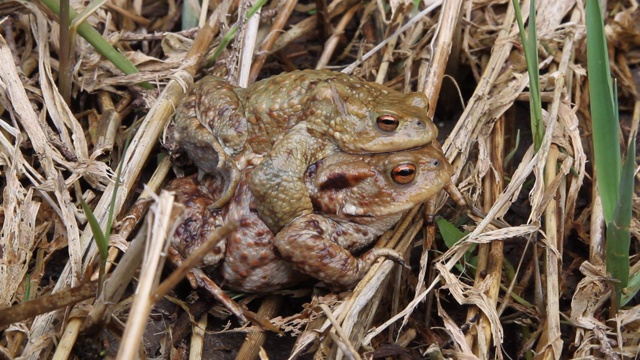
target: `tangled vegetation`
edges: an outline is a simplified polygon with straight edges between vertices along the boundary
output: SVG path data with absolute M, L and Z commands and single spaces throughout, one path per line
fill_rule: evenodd
M 169 0 L 73 2 L 41 1 L 7 1 L 0 4 L 0 154 L 2 198 L 0 257 L 0 358 L 170 357 L 175 358 L 285 358 L 294 353 L 307 358 L 545 358 L 636 358 L 640 352 L 640 260 L 639 181 L 634 146 L 640 114 L 640 16 L 636 1 L 608 3 L 604 9 L 604 35 L 615 92 L 597 92 L 611 98 L 620 117 L 602 161 L 619 163 L 616 171 L 632 173 L 627 187 L 636 191 L 621 198 L 630 200 L 629 244 L 609 251 L 610 229 L 627 231 L 625 224 L 613 220 L 610 202 L 598 192 L 609 191 L 594 168 L 593 134 L 601 134 L 592 111 L 594 88 L 607 88 L 607 80 L 587 80 L 586 6 L 580 1 L 537 0 L 535 42 L 523 45 L 512 1 L 364 1 L 346 0 L 303 2 L 292 0 L 261 2 L 226 0 L 205 1 L 203 10 Z M 188 87 L 205 73 L 218 74 L 239 85 L 282 72 L 310 68 L 338 69 L 404 91 L 423 91 L 430 100 L 428 112 L 440 128 L 439 142 L 456 171 L 452 179 L 472 207 L 460 208 L 443 193 L 426 206 L 439 211 L 434 224 L 422 206 L 411 211 L 377 243 L 405 253 L 410 269 L 386 261 L 376 264 L 354 290 L 338 294 L 307 286 L 262 297 L 240 294 L 238 301 L 265 318 L 243 326 L 203 295 L 173 281 L 172 268 L 164 265 L 165 241 L 180 208 L 162 186 L 175 172 L 159 141 L 166 123 Z M 530 99 L 533 95 L 524 49 L 537 50 L 541 125 L 532 129 Z M 613 253 L 616 272 L 629 273 L 626 287 L 617 285 L 606 262 Z M 524 28 L 531 25 L 528 1 L 520 5 Z M 71 26 L 62 26 L 66 5 L 71 6 Z M 100 227 L 109 243 L 93 240 Z

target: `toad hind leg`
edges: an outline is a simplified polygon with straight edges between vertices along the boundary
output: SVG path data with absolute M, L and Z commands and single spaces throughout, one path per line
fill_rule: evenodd
M 197 268 L 193 268 L 188 275 L 190 281 L 195 281 L 199 287 L 205 290 L 210 294 L 239 320 L 243 325 L 249 322 L 244 314 L 244 310 L 232 299 L 214 282 L 201 270 Z
M 386 248 L 374 248 L 355 258 L 348 250 L 341 247 L 335 242 L 330 239 L 334 236 L 339 236 L 342 232 L 337 223 L 320 215 L 312 214 L 297 219 L 278 233 L 273 242 L 275 253 L 297 270 L 324 282 L 332 288 L 341 289 L 353 288 L 378 258 L 385 257 L 398 263 L 403 264 L 402 256 L 394 250 Z
M 187 274 L 187 278 L 194 289 L 199 287 L 205 290 L 210 294 L 237 318 L 242 324 L 249 323 L 244 313 L 244 311 L 235 301 L 225 294 L 223 290 L 210 279 L 203 271 L 198 268 L 191 268 Z M 183 264 L 184 259 L 174 247 L 170 246 L 168 250 L 168 257 L 175 267 L 179 267 Z

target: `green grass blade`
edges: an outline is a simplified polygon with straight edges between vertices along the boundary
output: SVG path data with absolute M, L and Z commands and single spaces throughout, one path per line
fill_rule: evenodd
M 607 224 L 606 263 L 607 271 L 615 279 L 620 281 L 614 285 L 618 305 L 622 300 L 621 295 L 622 289 L 628 287 L 630 266 L 629 256 L 630 242 L 630 225 L 632 210 L 632 203 L 634 188 L 635 154 L 636 146 L 635 139 L 632 139 L 624 163 L 620 180 L 620 192 L 619 201 L 616 207 L 613 221 Z
M 84 10 L 73 19 L 72 23 L 72 27 L 76 28 L 88 18 L 92 14 L 100 8 L 107 0 L 93 0 L 86 6 Z
M 71 91 L 72 87 L 71 70 L 71 45 L 73 36 L 71 34 L 69 23 L 69 18 L 70 0 L 62 0 L 61 4 L 59 18 L 60 16 L 59 49 L 59 64 L 58 85 L 59 91 L 64 100 L 67 105 L 71 105 Z
M 520 142 L 520 131 L 518 128 L 516 135 L 515 143 L 514 147 L 505 157 L 504 161 L 505 167 L 509 164 L 516 154 L 518 150 Z
M 594 145 L 596 173 L 598 180 L 598 191 L 603 204 L 604 215 L 606 223 L 612 223 L 619 194 L 619 186 L 621 167 L 621 157 L 618 136 L 619 125 L 617 113 L 615 111 L 615 101 L 612 85 L 604 27 L 599 2 L 595 0 L 587 0 L 586 12 L 588 73 L 592 124 L 592 136 Z
M 640 289 L 640 271 L 630 275 L 626 290 L 621 296 L 620 307 L 625 305 L 634 298 Z
M 98 250 L 100 258 L 99 276 L 98 295 L 102 292 L 103 285 L 105 280 L 106 270 L 106 263 L 108 259 L 108 248 L 110 235 L 113 224 L 114 209 L 120 183 L 121 173 L 124 161 L 124 157 L 118 166 L 116 175 L 114 188 L 108 213 L 108 217 L 106 222 L 105 231 L 103 232 L 98 221 L 93 212 L 88 206 L 82 197 L 80 198 L 82 206 L 86 215 L 92 231 Z M 122 152 L 125 153 L 132 138 L 133 131 L 127 138 L 127 139 Z
M 113 215 L 119 187 L 120 186 L 121 174 L 124 163 L 124 159 L 123 157 L 117 168 L 115 181 L 114 188 L 112 195 L 110 207 L 108 214 L 108 218 L 106 224 L 106 231 L 105 229 L 106 238 L 109 239 L 113 223 Z M 123 147 L 123 154 L 126 153 L 133 136 L 134 132 L 130 131 L 125 143 Z M 106 262 L 106 253 L 104 259 Z
M 234 24 L 221 40 L 220 44 L 218 46 L 215 50 L 213 55 L 211 56 L 209 60 L 209 64 L 211 64 L 216 61 L 219 56 L 226 47 L 235 36 L 238 30 L 238 28 L 237 24 Z
M 138 73 L 138 70 L 129 59 L 111 45 L 92 27 L 86 23 L 82 23 L 77 28 L 78 33 L 98 51 L 102 55 L 122 71 L 126 74 L 131 74 Z M 42 0 L 43 3 L 51 10 L 59 16 L 60 14 L 60 4 L 58 0 Z M 76 11 L 70 8 L 69 19 L 73 19 L 78 15 Z M 150 83 L 145 82 L 140 84 L 142 86 L 147 89 L 153 89 Z
M 81 204 L 87 217 L 89 223 L 97 246 L 99 251 L 100 256 L 99 275 L 99 281 L 98 285 L 97 296 L 101 294 L 103 289 L 107 257 L 108 255 L 108 239 L 100 227 L 100 225 L 94 214 L 84 200 L 84 198 L 80 197 Z
M 26 276 L 25 285 L 25 289 L 24 302 L 26 302 L 30 300 L 31 290 L 31 278 L 30 274 L 27 273 Z
M 535 0 L 530 0 L 529 31 L 528 40 L 526 45 L 527 51 L 525 52 L 528 72 L 530 80 L 530 107 L 531 125 L 534 141 L 536 151 L 540 148 L 544 134 L 544 130 L 542 116 L 541 101 L 539 81 L 538 41 L 537 40 L 537 30 L 535 18 Z
M 535 0 L 530 0 L 530 6 L 529 25 L 528 40 L 525 36 L 524 24 L 522 20 L 521 10 L 518 0 L 512 0 L 515 12 L 525 56 L 530 83 L 529 85 L 530 91 L 530 115 L 534 146 L 536 151 L 540 148 L 544 134 L 544 128 L 542 118 L 541 100 L 539 86 L 539 69 L 537 39 L 535 19 Z
M 93 212 L 89 207 L 84 200 L 84 198 L 80 197 L 81 204 L 87 217 L 87 220 L 89 223 L 100 253 L 102 259 L 102 254 L 108 252 L 108 239 L 105 239 L 105 235 L 100 226 L 100 225 Z
M 208 62 L 211 64 L 216 60 L 229 43 L 235 36 L 238 30 L 239 23 L 238 22 L 234 24 L 223 38 L 211 57 Z M 257 12 L 266 2 L 266 0 L 259 0 L 251 7 L 247 13 L 247 20 L 257 13 Z

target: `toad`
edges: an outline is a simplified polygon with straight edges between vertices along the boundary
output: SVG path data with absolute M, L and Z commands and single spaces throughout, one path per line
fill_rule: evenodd
M 452 169 L 441 152 L 430 145 L 422 148 L 392 153 L 365 155 L 355 155 L 338 152 L 309 166 L 303 178 L 315 212 L 295 219 L 291 224 L 275 235 L 259 217 L 254 206 L 254 199 L 246 181 L 250 168 L 244 171 L 242 180 L 232 200 L 221 209 L 210 209 L 209 205 L 224 191 L 223 178 L 206 176 L 200 184 L 194 176 L 174 180 L 168 188 L 176 193 L 176 199 L 187 206 L 186 219 L 179 226 L 172 239 L 172 249 L 185 259 L 206 240 L 207 234 L 230 219 L 237 219 L 240 227 L 222 242 L 203 260 L 202 268 L 214 267 L 216 276 L 226 288 L 245 292 L 262 293 L 284 288 L 310 277 L 320 280 L 334 289 L 351 288 L 359 281 L 377 258 L 384 257 L 401 262 L 401 255 L 392 249 L 380 248 L 367 249 L 383 232 L 391 228 L 407 210 L 431 197 L 450 181 Z
M 245 89 L 232 86 L 221 78 L 209 76 L 199 81 L 179 106 L 167 132 L 165 142 L 169 151 L 184 151 L 202 172 L 223 176 L 225 187 L 210 207 L 220 207 L 231 198 L 240 179 L 241 169 L 257 164 L 247 182 L 255 198 L 257 210 L 269 229 L 276 232 L 298 216 L 313 214 L 313 205 L 305 184 L 304 175 L 308 166 L 333 153 L 341 151 L 353 154 L 381 153 L 412 149 L 429 143 L 437 137 L 437 129 L 426 113 L 428 100 L 423 93 L 401 93 L 379 84 L 367 82 L 355 77 L 331 71 L 306 70 L 286 73 L 260 81 Z

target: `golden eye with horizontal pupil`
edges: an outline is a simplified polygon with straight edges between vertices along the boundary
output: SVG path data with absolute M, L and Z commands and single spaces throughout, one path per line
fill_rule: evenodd
M 391 131 L 395 131 L 399 124 L 399 122 L 398 118 L 392 115 L 382 115 L 378 117 L 377 116 L 376 122 L 378 126 L 381 130 L 391 132 Z
M 401 184 L 407 184 L 411 182 L 415 179 L 416 172 L 416 168 L 414 164 L 401 164 L 392 169 L 391 173 L 391 177 L 396 183 Z

